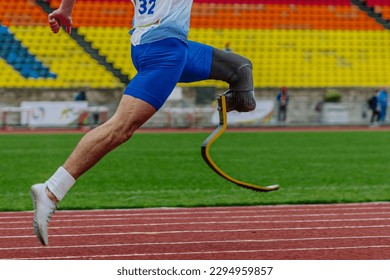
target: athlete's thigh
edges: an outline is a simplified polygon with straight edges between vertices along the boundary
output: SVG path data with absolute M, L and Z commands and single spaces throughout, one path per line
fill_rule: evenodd
M 212 61 L 213 48 L 210 46 L 192 41 L 188 41 L 188 51 L 187 60 L 181 76 L 179 82 L 192 82 L 197 81 L 204 80 L 209 78 L 211 69 Z
M 124 94 L 129 95 L 142 100 L 148 103 L 158 110 L 164 103 L 173 90 L 179 80 L 187 58 L 187 46 L 181 40 L 171 38 L 142 46 L 134 48 L 133 61 L 138 71 L 126 88 Z

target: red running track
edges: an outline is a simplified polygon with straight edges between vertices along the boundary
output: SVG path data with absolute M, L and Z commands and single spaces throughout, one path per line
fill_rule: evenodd
M 32 226 L 33 212 L 0 212 L 0 259 L 85 259 L 106 260 L 129 259 L 146 260 L 150 259 L 211 260 L 329 260 L 379 260 L 390 259 L 390 203 L 359 203 L 354 204 L 304 205 L 198 208 L 178 208 L 72 211 L 59 211 L 54 215 L 50 224 L 49 247 L 41 246 L 33 234 Z

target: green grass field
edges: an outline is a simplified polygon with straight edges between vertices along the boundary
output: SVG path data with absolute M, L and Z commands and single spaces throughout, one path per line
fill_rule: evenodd
M 87 173 L 81 177 L 60 205 L 60 209 L 123 208 L 156 207 L 244 205 L 381 201 L 390 201 L 390 132 L 366 131 L 368 132 L 288 132 L 226 133 L 214 143 L 211 152 L 213 158 L 225 172 L 237 179 L 262 185 L 281 184 L 280 190 L 268 193 L 258 193 L 241 188 L 219 177 L 206 165 L 201 156 L 200 146 L 209 133 L 191 133 L 137 134 L 130 141 L 111 153 Z M 32 210 L 32 203 L 29 194 L 29 188 L 34 183 L 45 181 L 64 161 L 82 135 L 58 134 L 40 135 L 0 135 L 0 184 L 0 211 L 19 210 Z

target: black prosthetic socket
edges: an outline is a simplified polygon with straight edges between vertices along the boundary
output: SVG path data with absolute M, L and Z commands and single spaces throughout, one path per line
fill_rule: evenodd
M 234 110 L 241 112 L 246 112 L 254 110 L 256 106 L 256 102 L 254 96 L 254 91 L 251 61 L 246 58 L 232 52 L 228 52 L 213 48 L 213 54 L 211 71 L 209 79 L 223 80 L 229 84 L 229 90 L 224 93 L 226 97 L 227 112 Z
M 250 60 L 237 54 L 213 48 L 213 53 L 211 69 L 209 78 L 212 79 L 224 81 L 229 84 L 229 89 L 236 91 L 245 91 L 254 89 L 252 71 L 252 64 Z

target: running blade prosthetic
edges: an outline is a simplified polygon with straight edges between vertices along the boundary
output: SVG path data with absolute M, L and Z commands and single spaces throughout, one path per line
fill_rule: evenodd
M 213 143 L 220 137 L 225 130 L 227 126 L 227 114 L 226 95 L 222 94 L 217 96 L 219 116 L 219 124 L 217 127 L 203 143 L 201 148 L 202 156 L 205 161 L 213 171 L 223 178 L 241 187 L 249 189 L 254 191 L 261 192 L 267 192 L 277 190 L 279 187 L 279 185 L 262 186 L 249 183 L 238 180 L 230 176 L 218 167 L 216 163 L 212 159 L 210 155 L 210 148 Z

